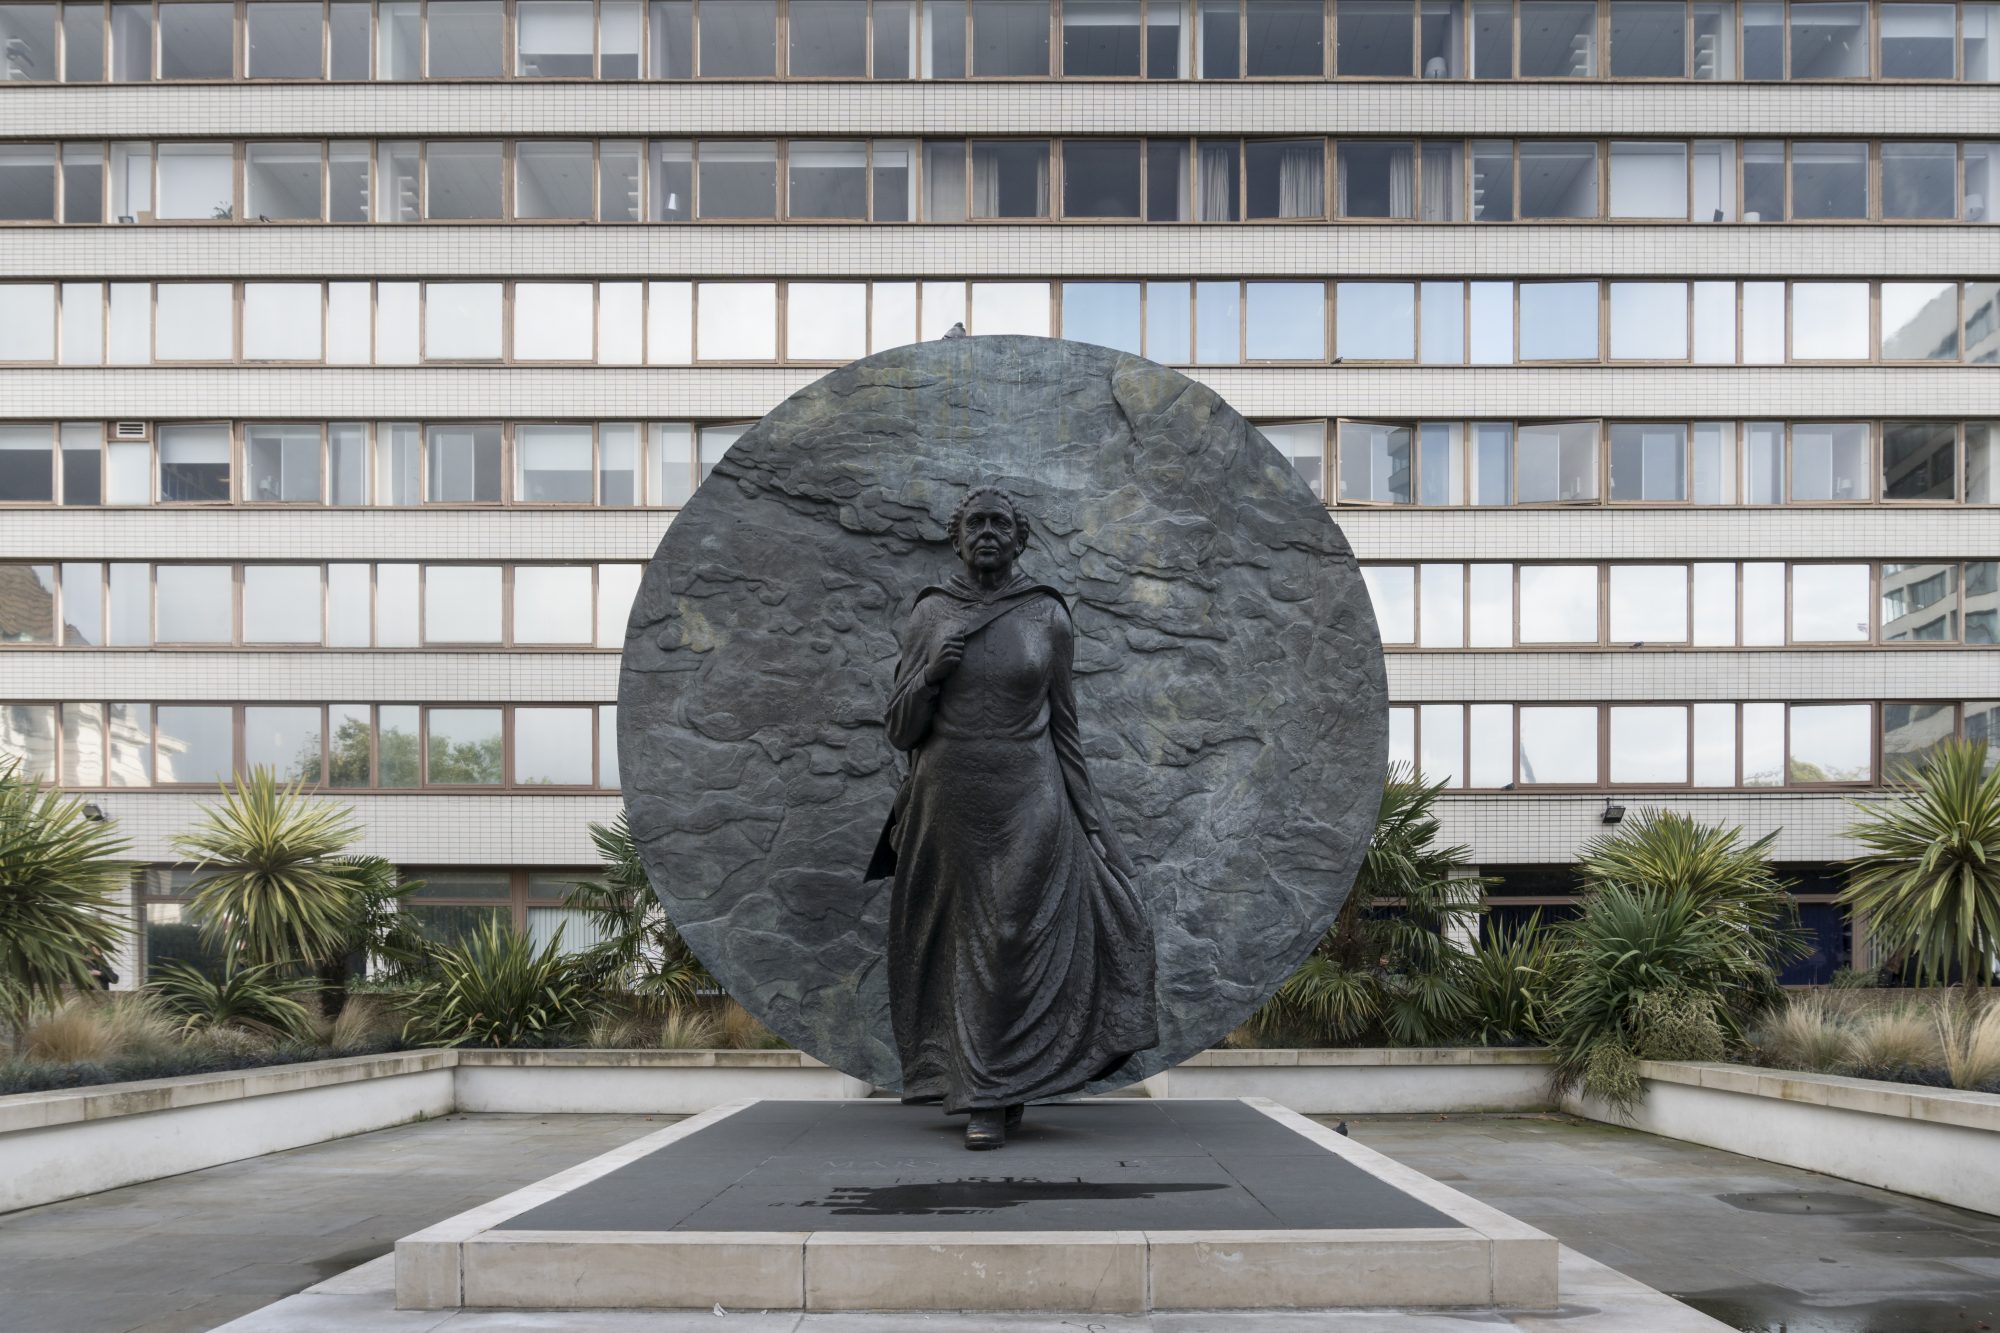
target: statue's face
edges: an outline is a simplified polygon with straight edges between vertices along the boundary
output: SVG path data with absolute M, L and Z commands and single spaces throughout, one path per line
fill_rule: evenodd
M 969 571 L 990 572 L 1010 567 L 1018 551 L 1019 539 L 1015 515 L 1006 504 L 982 498 L 974 503 L 962 517 L 959 540 L 959 553 Z

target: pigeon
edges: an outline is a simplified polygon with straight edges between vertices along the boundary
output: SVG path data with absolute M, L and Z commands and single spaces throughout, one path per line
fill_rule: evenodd
M 956 321 L 942 336 L 942 340 L 948 340 L 968 337 L 964 324 Z

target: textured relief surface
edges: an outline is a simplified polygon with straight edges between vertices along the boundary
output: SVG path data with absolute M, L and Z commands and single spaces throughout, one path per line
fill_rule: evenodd
M 1155 916 L 1161 1045 L 1129 1062 L 1118 1082 L 1146 1077 L 1223 1038 L 1278 986 L 1337 912 L 1357 871 L 1378 804 L 1388 742 L 1383 661 L 1367 592 L 1343 536 L 1287 460 L 1211 391 L 1162 366 L 1100 347 L 1023 336 L 929 342 L 884 353 L 839 369 L 785 401 L 732 447 L 673 524 L 644 577 L 628 629 L 620 684 L 619 751 L 626 802 L 655 890 L 690 944 L 736 997 L 780 1035 L 826 1062 L 887 1089 L 899 1086 L 884 967 L 888 881 L 862 882 L 902 771 L 882 726 L 902 626 L 917 591 L 957 567 L 944 526 L 969 485 L 994 481 L 1018 500 L 1034 531 L 1018 568 L 1063 590 L 1074 611 L 1076 693 L 1090 773 Z

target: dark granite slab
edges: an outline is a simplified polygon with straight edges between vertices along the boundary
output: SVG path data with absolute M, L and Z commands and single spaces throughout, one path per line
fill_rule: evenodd
M 964 1118 L 947 1118 L 932 1107 L 863 1103 L 763 1101 L 498 1226 L 502 1230 L 595 1231 L 804 1231 L 1323 1230 L 1456 1227 L 1458 1223 L 1241 1102 L 1132 1100 L 1037 1106 L 1002 1151 L 973 1155 L 960 1146 Z

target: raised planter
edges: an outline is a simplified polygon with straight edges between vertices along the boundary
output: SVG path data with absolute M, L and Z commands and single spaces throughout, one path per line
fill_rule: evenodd
M 1148 1079 L 1142 1086 L 1153 1097 L 1196 1098 L 1262 1097 L 1304 1114 L 1392 1114 L 1422 1112 L 1493 1112 L 1547 1110 L 1550 1106 L 1550 1054 L 1542 1048 L 1390 1048 L 1386 1049 L 1216 1049 L 1198 1053 L 1180 1065 Z
M 471 1112 L 695 1114 L 725 1103 L 754 1098 L 817 1100 L 869 1097 L 872 1087 L 795 1050 L 744 1051 L 740 1050 L 464 1050 L 456 1052 L 456 1110 Z
M 1565 1109 L 1579 1115 L 1987 1213 L 2000 1215 L 2000 1096 L 1854 1078 L 1774 1070 L 1731 1064 L 1641 1061 L 1645 1095 L 1627 1117 L 1597 1099 L 1575 1095 L 1565 1098 Z

